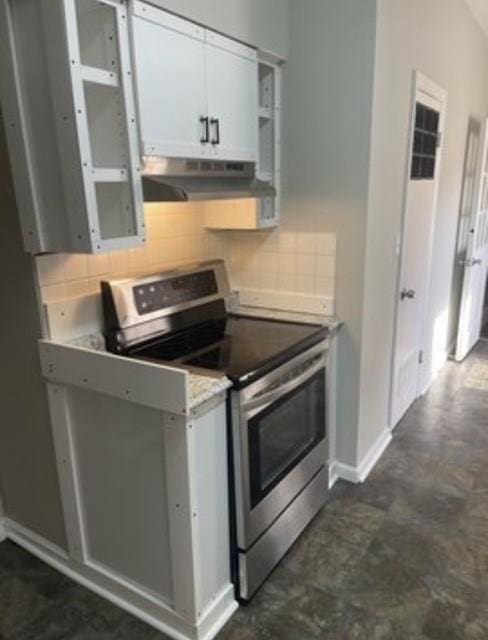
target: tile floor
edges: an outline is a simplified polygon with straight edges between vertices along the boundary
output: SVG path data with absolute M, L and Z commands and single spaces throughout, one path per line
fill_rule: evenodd
M 428 395 L 413 406 L 395 432 L 394 440 L 366 483 L 357 487 L 342 483 L 337 484 L 324 508 L 248 607 L 240 609 L 216 640 L 487 640 L 488 632 L 488 342 L 482 342 L 463 365 L 448 364 Z M 165 637 L 52 570 L 11 543 L 0 544 L 0 640 L 167 640 Z

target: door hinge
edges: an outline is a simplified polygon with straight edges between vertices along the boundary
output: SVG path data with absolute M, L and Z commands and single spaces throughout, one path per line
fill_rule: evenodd
M 424 352 L 425 351 L 421 350 L 419 352 L 419 357 L 418 361 L 420 365 L 421 364 L 424 362 Z

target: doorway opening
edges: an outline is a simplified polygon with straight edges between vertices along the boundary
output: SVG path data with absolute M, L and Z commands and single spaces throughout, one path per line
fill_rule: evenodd
M 464 279 L 466 262 L 468 258 L 469 237 L 473 232 L 473 214 L 477 205 L 477 183 L 479 160 L 479 148 L 481 133 L 481 123 L 470 116 L 468 123 L 465 150 L 464 164 L 458 223 L 456 247 L 454 258 L 453 273 L 451 288 L 451 297 L 448 336 L 448 352 L 450 357 L 455 357 L 458 333 L 460 328 L 460 320 Z
M 459 273 L 458 281 L 453 280 L 453 287 L 458 283 L 458 294 L 454 287 L 451 307 L 453 318 L 453 325 L 456 329 L 453 342 L 452 353 L 456 361 L 461 362 L 471 351 L 482 335 L 484 324 L 484 304 L 486 300 L 486 286 L 488 266 L 488 119 L 485 126 L 482 154 L 474 150 L 470 151 L 470 138 L 468 129 L 467 159 L 471 154 L 471 160 L 465 164 L 465 182 L 472 186 L 467 190 L 476 196 L 467 200 L 467 207 L 464 213 L 462 205 L 458 234 L 458 246 L 463 250 L 456 255 L 455 272 Z M 468 164 L 472 165 L 470 170 Z

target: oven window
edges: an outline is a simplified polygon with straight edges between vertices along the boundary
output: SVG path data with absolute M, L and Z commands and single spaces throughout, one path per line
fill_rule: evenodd
M 305 383 L 250 419 L 248 425 L 250 474 L 251 482 L 251 506 L 255 507 L 325 436 L 325 369 L 323 369 Z

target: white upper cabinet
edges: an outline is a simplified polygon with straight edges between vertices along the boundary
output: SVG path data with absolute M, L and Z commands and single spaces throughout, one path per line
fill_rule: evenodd
M 145 245 L 145 233 L 139 145 L 132 71 L 128 6 L 125 0 L 3 0 L 0 4 L 0 36 L 2 59 L 0 78 L 2 106 L 6 120 L 11 161 L 25 247 L 31 253 L 54 252 L 95 253 Z
M 210 144 L 213 156 L 228 160 L 257 161 L 258 137 L 257 117 L 258 109 L 258 70 L 257 55 L 254 50 L 207 30 L 206 35 L 206 77 L 211 137 Z
M 0 100 L 7 137 L 25 249 L 34 254 L 46 252 L 95 253 L 145 246 L 146 238 L 140 155 L 179 158 L 199 158 L 257 162 L 259 154 L 258 109 L 258 66 L 256 50 L 139 0 L 0 0 Z
M 257 115 L 258 111 L 258 64 L 255 50 L 142 2 L 134 2 L 133 26 L 136 81 L 143 155 L 187 158 L 215 158 L 239 161 L 256 161 L 258 153 Z
M 143 154 L 173 157 L 198 157 L 205 152 L 205 142 L 208 126 L 206 120 L 207 106 L 205 82 L 205 52 L 204 29 L 143 3 L 136 3 L 133 31 L 135 60 Z

